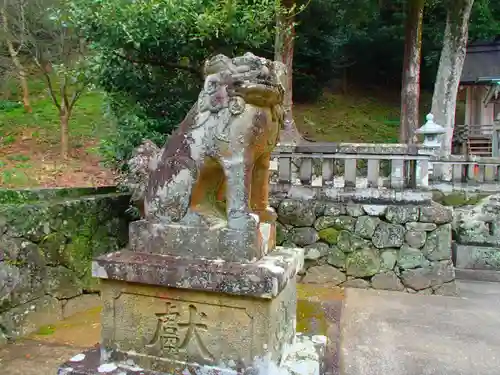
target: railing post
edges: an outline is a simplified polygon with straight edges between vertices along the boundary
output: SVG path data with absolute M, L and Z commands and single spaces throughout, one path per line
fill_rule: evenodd
M 494 125 L 492 135 L 492 157 L 500 157 L 500 119 L 499 119 L 494 122 Z
M 353 157 L 349 159 L 345 159 L 344 162 L 344 184 L 345 188 L 355 188 L 356 186 L 357 160 L 353 154 Z
M 278 179 L 280 183 L 291 183 L 291 157 L 279 157 L 278 162 Z
M 403 159 L 399 159 L 395 158 L 391 160 L 391 165 L 390 184 L 391 188 L 396 189 L 400 189 L 404 188 L 405 175 L 404 166 L 404 161 Z
M 429 158 L 421 160 L 417 160 L 416 167 L 416 187 L 419 188 L 428 188 L 429 184 Z
M 380 169 L 379 160 L 377 159 L 368 159 L 367 178 L 368 187 L 371 188 L 375 188 L 379 187 L 379 179 Z

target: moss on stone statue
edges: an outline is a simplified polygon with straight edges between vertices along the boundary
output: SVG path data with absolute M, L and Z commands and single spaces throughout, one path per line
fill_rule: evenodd
M 326 242 L 331 245 L 336 245 L 337 241 L 340 231 L 334 228 L 330 227 L 331 228 L 326 228 L 321 230 L 318 232 L 320 239 Z

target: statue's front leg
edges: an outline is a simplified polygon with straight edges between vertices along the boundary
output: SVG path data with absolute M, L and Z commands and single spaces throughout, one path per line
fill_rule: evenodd
M 222 161 L 227 181 L 226 188 L 226 202 L 228 222 L 228 227 L 231 229 L 244 231 L 253 230 L 258 227 L 257 218 L 250 213 L 249 206 L 249 199 L 252 174 L 252 168 L 250 162 L 250 158 L 246 157 L 245 153 L 241 151 L 223 159 Z
M 277 218 L 275 211 L 269 205 L 269 171 L 271 154 L 267 152 L 258 157 L 254 166 L 252 176 L 251 198 L 250 199 L 252 211 L 259 216 L 261 222 L 275 222 Z

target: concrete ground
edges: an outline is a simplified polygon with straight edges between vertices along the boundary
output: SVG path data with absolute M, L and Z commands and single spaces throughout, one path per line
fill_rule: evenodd
M 341 321 L 341 375 L 489 375 L 500 374 L 500 283 L 462 282 L 458 283 L 462 293 L 462 298 L 415 295 L 391 292 L 358 290 L 352 289 L 347 290 Z
M 33 335 L 23 340 L 17 341 L 16 343 L 0 346 L 0 375 L 56 375 L 58 366 L 82 351 L 94 345 L 99 341 L 100 329 L 99 318 L 100 312 L 97 308 L 83 313 L 76 314 L 70 318 L 60 322 L 52 327 L 53 333 L 49 335 Z
M 392 292 L 382 292 L 353 289 L 347 290 L 341 323 L 341 375 L 489 375 L 500 374 L 500 283 L 468 282 L 459 281 L 462 298 L 415 295 Z M 97 343 L 100 331 L 99 312 L 91 310 L 56 324 L 51 335 L 34 335 L 17 343 L 0 347 L 0 375 L 55 375 L 59 364 Z M 301 310 L 310 314 L 308 304 L 298 308 L 301 316 Z M 319 333 L 330 328 L 316 324 Z M 312 327 L 305 327 L 306 319 L 298 324 L 309 331 Z M 320 317 L 309 321 L 322 321 Z

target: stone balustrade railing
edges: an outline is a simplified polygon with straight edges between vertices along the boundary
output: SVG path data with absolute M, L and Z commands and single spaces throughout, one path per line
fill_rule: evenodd
M 434 166 L 445 166 L 445 168 L 435 168 L 430 178 L 431 181 L 463 183 L 467 183 L 471 184 L 478 183 L 499 183 L 499 178 L 500 158 L 494 157 L 480 157 L 456 155 L 452 155 L 448 157 L 437 157 L 431 156 L 430 160 Z M 450 176 L 442 172 L 447 168 L 452 170 Z
M 500 158 L 452 156 L 446 158 L 429 155 L 423 149 L 421 145 L 387 144 L 313 143 L 294 146 L 278 146 L 273 153 L 271 182 L 280 185 L 280 190 L 288 190 L 291 186 L 330 187 L 352 189 L 366 188 L 404 190 L 404 189 L 421 190 L 438 185 L 461 189 L 486 185 L 495 190 L 500 190 Z M 451 173 L 445 173 L 446 169 Z

